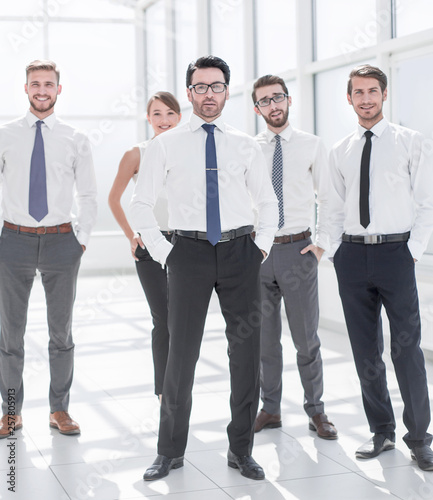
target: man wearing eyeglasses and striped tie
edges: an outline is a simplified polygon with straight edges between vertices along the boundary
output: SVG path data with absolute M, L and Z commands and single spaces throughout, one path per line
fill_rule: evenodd
M 297 353 L 297 365 L 304 392 L 304 409 L 309 418 L 309 429 L 317 433 L 318 437 L 332 440 L 337 438 L 337 430 L 327 417 L 322 400 L 323 388 L 323 372 L 318 333 L 319 310 L 318 297 L 318 264 L 328 245 L 327 225 L 327 193 L 328 179 L 327 156 L 324 145 L 318 137 L 293 128 L 288 119 L 291 100 L 284 79 L 274 75 L 267 75 L 258 79 L 254 85 L 252 96 L 256 113 L 264 118 L 268 128 L 256 137 L 265 155 L 279 205 L 279 224 L 270 255 L 261 268 L 262 318 L 261 343 L 261 395 L 263 406 L 256 419 L 255 431 L 281 427 L 282 371 L 283 373 L 281 306 L 283 300 L 291 334 Z M 311 239 L 310 225 L 315 206 L 317 199 L 317 221 L 315 244 Z
M 3 415 L 0 426 L 0 439 L 23 427 L 22 410 L 24 395 L 23 377 L 24 357 L 24 344 L 29 298 L 35 275 L 39 270 L 46 297 L 49 344 L 50 387 L 49 392 L 50 413 L 49 418 L 50 426 L 67 435 L 80 434 L 80 427 L 68 414 L 70 388 L 73 377 L 74 345 L 72 335 L 72 314 L 75 297 L 77 277 L 81 259 L 96 219 L 96 184 L 90 144 L 86 136 L 54 115 L 54 106 L 62 88 L 59 83 L 60 73 L 54 61 L 37 60 L 27 65 L 25 90 L 31 105 L 25 117 L 0 126 L 0 168 L 2 176 L 2 205 L 3 227 L 0 240 L 0 388 L 3 401 Z M 72 217 L 72 204 L 76 205 L 77 217 Z M 13 400 L 12 415 L 7 403 Z
M 395 448 L 395 435 L 396 423 L 387 384 L 386 367 L 382 357 L 384 346 L 381 317 L 381 310 L 384 305 L 390 324 L 391 356 L 404 405 L 403 421 L 408 431 L 403 438 L 418 466 L 424 470 L 433 470 L 433 453 L 430 447 L 432 436 L 427 432 L 430 421 L 430 409 L 424 358 L 420 347 L 421 325 L 414 263 L 420 259 L 427 246 L 433 227 L 433 166 L 431 150 L 420 133 L 388 122 L 383 115 L 383 103 L 387 97 L 387 76 L 378 68 L 367 64 L 354 68 L 348 77 L 347 98 L 358 117 L 358 127 L 356 131 L 340 141 L 333 147 L 330 157 L 330 232 L 331 242 L 330 257 L 334 263 L 349 336 L 360 382 L 365 413 L 373 436 L 355 452 L 358 459 L 370 459 Z
M 226 324 L 231 386 L 230 402 L 232 419 L 227 428 L 229 441 L 228 464 L 249 479 L 264 480 L 264 470 L 252 459 L 253 431 L 259 396 L 260 291 L 259 272 L 261 264 L 271 247 L 277 223 L 277 202 L 260 148 L 252 138 L 224 123 L 221 114 L 229 95 L 230 69 L 224 61 L 214 56 L 205 56 L 190 64 L 187 73 L 187 96 L 194 109 L 188 123 L 158 136 L 147 148 L 133 198 L 132 208 L 135 225 L 152 257 L 168 268 L 168 319 L 170 346 L 163 388 L 157 459 L 144 475 L 146 482 L 168 476 L 169 470 L 183 467 L 191 407 L 195 365 L 198 360 L 208 306 L 213 289 L 217 293 Z M 169 226 L 174 229 L 172 243 L 168 242 L 159 230 L 152 210 L 158 193 L 165 182 L 168 200 Z M 259 211 L 255 242 L 251 235 L 255 218 L 253 206 Z

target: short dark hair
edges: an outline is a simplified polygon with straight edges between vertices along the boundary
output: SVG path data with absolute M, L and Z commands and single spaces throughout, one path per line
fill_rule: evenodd
M 387 76 L 377 67 L 372 66 L 368 64 L 364 64 L 356 67 L 350 72 L 349 79 L 347 85 L 347 92 L 350 96 L 352 92 L 352 78 L 356 77 L 371 78 L 378 80 L 382 93 L 386 90 L 387 86 Z
M 281 77 L 274 75 L 266 75 L 261 77 L 254 83 L 252 95 L 253 103 L 255 104 L 257 99 L 256 96 L 256 90 L 263 87 L 276 84 L 280 84 L 282 86 L 284 93 L 289 94 L 287 87 L 284 81 Z
M 41 70 L 48 71 L 55 71 L 57 78 L 57 84 L 59 84 L 60 77 L 60 73 L 57 67 L 56 63 L 50 60 L 35 60 L 28 64 L 26 68 L 26 82 L 28 81 L 28 77 L 30 72 Z
M 179 115 L 181 111 L 179 103 L 175 96 L 169 92 L 163 91 L 159 91 L 150 97 L 147 104 L 147 114 L 149 114 L 151 106 L 155 100 L 159 100 L 165 104 L 168 108 L 172 110 Z
M 187 88 L 191 85 L 192 77 L 193 73 L 198 69 L 209 68 L 218 68 L 223 72 L 224 76 L 225 83 L 229 86 L 230 78 L 230 69 L 227 63 L 219 57 L 209 55 L 201 57 L 194 62 L 191 62 L 188 67 L 186 74 L 186 84 Z

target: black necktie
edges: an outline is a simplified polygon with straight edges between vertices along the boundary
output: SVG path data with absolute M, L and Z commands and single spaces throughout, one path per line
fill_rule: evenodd
M 215 125 L 207 124 L 203 124 L 202 127 L 207 132 L 206 149 L 206 210 L 207 232 L 207 238 L 210 243 L 215 246 L 221 238 L 221 230 L 219 206 L 218 174 L 217 165 L 216 150 L 214 134 Z
M 370 131 L 366 131 L 365 134 L 366 139 L 363 150 L 361 160 L 360 185 L 360 197 L 359 201 L 360 213 L 360 224 L 366 229 L 370 222 L 369 205 L 370 172 L 369 169 L 370 165 L 371 147 L 372 146 L 371 139 L 373 133 Z

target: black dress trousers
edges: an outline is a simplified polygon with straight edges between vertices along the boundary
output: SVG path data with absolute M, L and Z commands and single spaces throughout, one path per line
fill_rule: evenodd
M 158 453 L 172 458 L 183 456 L 187 443 L 195 367 L 198 359 L 209 302 L 214 288 L 218 296 L 225 321 L 231 383 L 231 395 L 230 399 L 231 421 L 227 427 L 230 449 L 237 455 L 251 455 L 253 442 L 253 428 L 258 406 L 259 394 L 260 326 L 261 322 L 259 270 L 263 257 L 260 250 L 248 234 L 226 242 L 220 242 L 213 247 L 209 242 L 175 235 L 173 248 L 167 259 L 168 273 L 168 295 L 170 347 L 163 389 L 158 447 Z
M 390 243 L 371 245 L 343 242 L 333 257 L 347 326 L 358 375 L 360 380 L 364 407 L 372 433 L 393 433 L 395 429 L 395 421 L 387 384 L 385 367 L 382 357 L 384 346 L 380 313 L 383 304 L 390 323 L 391 347 L 391 356 L 404 405 L 403 420 L 408 432 L 403 439 L 410 448 L 424 444 L 431 444 L 432 437 L 427 432 L 430 421 L 430 410 L 424 358 L 420 345 L 421 327 L 418 298 L 413 259 L 406 242 Z

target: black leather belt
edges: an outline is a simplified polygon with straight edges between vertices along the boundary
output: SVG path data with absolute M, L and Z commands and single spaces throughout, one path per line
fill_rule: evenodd
M 367 235 L 363 236 L 359 235 L 352 235 L 342 234 L 342 241 L 347 242 L 363 244 L 370 244 L 372 245 L 385 243 L 406 242 L 408 241 L 410 236 L 410 231 L 405 233 L 392 234 L 384 235 Z
M 252 233 L 253 229 L 252 225 L 248 226 L 243 226 L 239 228 L 224 232 L 221 233 L 221 237 L 219 241 L 226 241 L 234 239 Z M 195 231 L 176 230 L 173 232 L 177 235 L 198 240 L 207 240 L 207 232 Z

